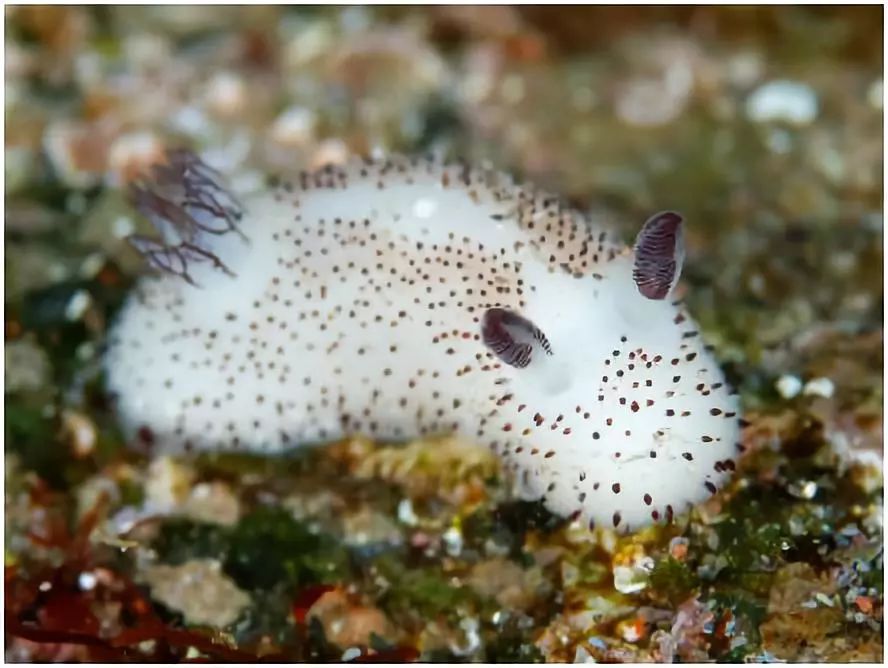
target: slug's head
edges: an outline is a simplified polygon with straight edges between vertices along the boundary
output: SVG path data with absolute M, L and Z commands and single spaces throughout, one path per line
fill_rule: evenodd
M 612 260 L 612 280 L 594 284 L 602 276 L 595 274 L 593 279 L 595 301 L 586 311 L 600 311 L 589 318 L 589 312 L 577 312 L 587 300 L 585 295 L 577 298 L 577 303 L 571 304 L 571 291 L 566 290 L 553 299 L 546 297 L 546 307 L 556 303 L 556 312 L 542 308 L 554 322 L 547 323 L 556 331 L 575 331 L 575 340 L 566 344 L 561 355 L 576 360 L 579 352 L 576 348 L 596 335 L 596 330 L 608 329 L 608 325 L 622 315 L 632 322 L 649 315 L 652 319 L 644 327 L 657 327 L 656 319 L 669 309 L 656 304 L 665 300 L 672 294 L 680 276 L 684 258 L 682 216 L 673 212 L 662 212 L 648 219 L 637 236 L 631 264 L 631 281 L 626 275 L 628 267 L 622 257 Z M 502 363 L 516 369 L 528 369 L 532 372 L 556 368 L 557 362 L 553 363 L 553 349 L 544 327 L 524 315 L 511 310 L 497 307 L 488 309 L 482 317 L 481 330 L 483 343 Z M 581 328 L 572 327 L 572 320 L 583 324 Z
M 638 235 L 633 252 L 616 255 L 596 277 L 566 280 L 529 303 L 525 313 L 492 307 L 482 317 L 481 334 L 488 351 L 497 357 L 503 370 L 502 389 L 489 423 L 497 431 L 495 445 L 528 493 L 543 498 L 551 511 L 626 530 L 668 518 L 714 492 L 733 465 L 737 435 L 737 407 L 716 364 L 700 340 L 694 324 L 671 297 L 683 265 L 682 217 L 667 211 L 649 218 Z

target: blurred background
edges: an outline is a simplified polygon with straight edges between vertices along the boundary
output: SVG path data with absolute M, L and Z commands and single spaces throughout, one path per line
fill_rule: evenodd
M 779 347 L 824 319 L 852 327 L 881 320 L 882 87 L 880 8 L 730 7 L 641 8 L 455 7 L 402 8 L 170 7 L 24 7 L 7 9 L 5 168 L 7 209 L 8 297 L 77 271 L 72 243 L 50 250 L 35 242 L 45 231 L 63 232 L 80 247 L 90 243 L 130 270 L 138 258 L 122 248 L 121 239 L 135 225 L 118 189 L 171 143 L 195 146 L 243 191 L 261 187 L 266 171 L 289 172 L 376 151 L 431 151 L 491 164 L 537 182 L 625 228 L 628 239 L 653 210 L 680 209 L 689 221 L 689 275 L 697 300 L 711 306 L 717 293 L 729 294 L 737 307 L 711 316 L 726 321 L 726 353 L 737 361 L 766 352 L 741 340 L 751 333 L 766 348 Z
M 243 603 L 227 616 L 209 620 L 154 588 L 163 621 L 221 628 L 240 620 L 230 637 L 253 653 L 329 659 L 369 637 L 343 636 L 330 616 L 363 621 L 380 639 L 375 650 L 410 647 L 392 658 L 611 660 L 682 659 L 881 660 L 881 590 L 849 577 L 840 591 L 817 584 L 828 563 L 859 570 L 861 555 L 826 557 L 801 542 L 855 528 L 828 549 L 881 549 L 881 505 L 883 314 L 883 16 L 881 7 L 134 7 L 18 6 L 5 9 L 5 343 L 7 490 L 7 565 L 16 575 L 13 617 L 36 606 L 34 573 L 60 565 L 58 526 L 76 526 L 104 488 L 110 501 L 99 519 L 113 519 L 164 489 L 183 505 L 197 484 L 214 484 L 235 534 L 255 502 L 256 479 L 283 495 L 326 469 L 293 467 L 284 486 L 264 465 L 189 469 L 178 463 L 150 464 L 125 452 L 101 397 L 98 358 L 105 328 L 142 266 L 123 238 L 144 225 L 128 207 L 121 187 L 173 145 L 190 145 L 227 174 L 238 192 L 261 190 L 268 172 L 289 173 L 361 154 L 431 152 L 495 166 L 544 186 L 620 229 L 628 241 L 652 211 L 682 210 L 688 222 L 684 288 L 691 309 L 737 387 L 753 423 L 750 445 L 774 451 L 746 474 L 758 506 L 740 493 L 735 507 L 782 508 L 780 517 L 754 514 L 732 529 L 763 538 L 745 554 L 751 559 L 772 548 L 796 568 L 787 574 L 772 563 L 767 581 L 693 580 L 720 551 L 705 530 L 685 529 L 691 557 L 675 558 L 671 535 L 646 542 L 648 554 L 685 567 L 655 585 L 615 591 L 610 571 L 633 561 L 612 544 L 595 558 L 575 546 L 569 563 L 552 551 L 562 534 L 536 536 L 545 522 L 499 513 L 500 522 L 463 537 L 462 522 L 500 499 L 484 485 L 494 474 L 471 458 L 452 485 L 475 489 L 423 507 L 423 539 L 401 515 L 403 497 L 420 506 L 441 491 L 409 466 L 366 476 L 368 451 L 341 451 L 319 502 L 291 501 L 307 517 L 335 537 L 311 550 L 349 550 L 358 525 L 371 545 L 436 545 L 408 583 L 396 581 L 404 566 L 389 566 L 390 589 L 376 585 L 362 564 L 339 578 L 352 584 L 320 614 L 324 640 L 299 638 L 286 611 L 300 587 L 324 580 L 308 566 L 268 566 L 287 586 L 257 581 L 225 561 L 245 601 L 222 588 L 225 600 Z M 151 535 L 164 564 L 191 564 L 185 545 L 200 544 L 191 525 Z M 96 658 L 78 645 L 40 646 L 18 636 L 7 658 Z M 796 607 L 807 599 L 798 589 L 842 600 L 802 624 Z M 491 566 L 482 545 L 506 532 L 515 561 Z M 515 594 L 498 602 L 512 617 L 477 617 L 500 590 Z M 351 475 L 378 486 L 357 500 L 348 496 Z M 282 530 L 268 517 L 249 523 L 263 538 Z M 97 629 L 120 623 L 90 600 Z M 168 640 L 157 660 L 183 658 L 185 650 Z M 192 521 L 219 525 L 219 515 L 181 510 Z M 490 589 L 489 577 L 505 571 L 515 578 Z M 665 612 L 638 619 L 641 603 Z M 208 529 L 199 536 L 237 550 Z M 713 623 L 735 624 L 716 639 Z M 152 571 L 157 582 L 175 579 L 168 571 Z

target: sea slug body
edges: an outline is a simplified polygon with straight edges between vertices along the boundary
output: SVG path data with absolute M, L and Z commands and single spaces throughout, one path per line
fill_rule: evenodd
M 239 203 L 218 175 L 188 151 L 176 151 L 132 192 L 135 205 L 161 232 L 161 239 L 137 237 L 132 242 L 161 273 L 142 279 L 112 329 L 104 362 L 108 386 L 130 438 L 164 451 L 246 449 L 270 453 L 356 434 L 387 440 L 454 432 L 495 450 L 526 495 L 541 497 L 552 512 L 625 531 L 670 518 L 721 489 L 740 450 L 738 402 L 685 310 L 670 297 L 682 267 L 682 219 L 669 211 L 649 218 L 632 249 L 552 196 L 496 172 L 429 159 L 387 158 L 305 173 L 292 182 L 278 182 Z

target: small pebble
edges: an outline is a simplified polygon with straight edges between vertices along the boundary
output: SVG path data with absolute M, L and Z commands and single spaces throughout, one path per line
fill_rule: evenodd
M 219 561 L 208 559 L 195 559 L 176 566 L 163 565 L 151 566 L 142 573 L 142 578 L 150 588 L 152 597 L 169 608 L 182 613 L 186 623 L 221 628 L 233 623 L 250 603 L 250 596 L 243 591 L 223 571 Z
M 778 392 L 785 399 L 791 399 L 795 397 L 801 392 L 803 385 L 801 381 L 798 377 L 791 375 L 782 375 L 777 381 L 775 385 Z
M 145 484 L 146 504 L 158 510 L 166 510 L 174 508 L 183 502 L 189 495 L 195 476 L 194 471 L 189 467 L 168 456 L 162 456 L 152 461 L 148 470 L 148 478 Z
M 689 543 L 689 540 L 685 537 L 678 536 L 672 539 L 669 545 L 669 553 L 675 560 L 683 561 L 687 555 Z
M 172 111 L 168 123 L 170 130 L 190 136 L 200 137 L 204 135 L 211 124 L 203 110 L 195 106 L 185 106 Z
M 793 143 L 791 134 L 785 130 L 780 128 L 775 128 L 768 133 L 765 139 L 766 143 L 771 151 L 776 154 L 784 154 L 789 153 L 792 148 Z
M 284 146 L 298 146 L 305 145 L 313 139 L 317 122 L 317 116 L 312 110 L 302 107 L 294 106 L 284 111 L 274 122 L 270 130 L 272 140 Z
M 595 659 L 591 655 L 586 649 L 583 645 L 579 645 L 576 650 L 574 658 L 572 663 L 596 663 Z
M 227 117 L 237 116 L 244 110 L 248 103 L 248 95 L 245 83 L 240 76 L 228 72 L 222 72 L 215 75 L 209 83 L 206 96 L 206 102 L 209 109 L 218 116 Z
M 737 54 L 729 58 L 727 65 L 727 77 L 732 84 L 739 87 L 745 87 L 750 86 L 758 80 L 762 73 L 764 65 L 762 54 L 750 51 L 746 51 Z
M 135 225 L 132 219 L 128 216 L 122 216 L 117 216 L 112 225 L 112 232 L 116 239 L 123 239 L 132 234 L 135 230 Z
M 636 643 L 644 637 L 645 629 L 645 625 L 643 619 L 639 618 L 634 618 L 618 622 L 617 629 L 618 634 L 627 642 L 632 643 Z
M 663 80 L 640 78 L 629 81 L 622 87 L 615 102 L 615 113 L 620 120 L 630 126 L 647 127 L 661 126 L 672 122 L 684 111 L 691 89 L 673 91 Z
M 480 648 L 481 644 L 480 636 L 478 632 L 479 628 L 479 624 L 477 619 L 467 617 L 460 620 L 459 625 L 464 635 L 464 641 L 461 645 L 454 643 L 450 643 L 450 650 L 458 656 L 468 656 Z
M 110 184 L 118 186 L 129 182 L 137 178 L 152 165 L 163 161 L 163 144 L 157 136 L 150 132 L 141 131 L 122 135 L 114 140 L 109 149 L 107 178 Z
M 815 92 L 807 84 L 786 80 L 775 80 L 760 87 L 748 98 L 746 106 L 747 116 L 755 122 L 784 122 L 796 125 L 806 125 L 810 123 L 818 116 L 818 100 Z
M 90 279 L 96 276 L 103 267 L 105 263 L 105 256 L 100 252 L 92 253 L 85 258 L 80 265 L 78 274 L 85 279 Z
M 75 348 L 75 358 L 81 362 L 87 362 L 93 359 L 96 355 L 96 345 L 93 343 L 88 341 L 84 341 Z
M 78 189 L 88 188 L 96 185 L 105 169 L 108 143 L 110 139 L 108 128 L 103 126 L 94 126 L 62 120 L 48 124 L 43 136 L 43 147 L 57 177 L 68 187 Z
M 858 596 L 855 600 L 855 604 L 859 608 L 861 612 L 868 614 L 872 612 L 873 608 L 873 603 L 871 598 L 864 596 Z
M 867 99 L 869 103 L 874 109 L 879 110 L 883 109 L 883 98 L 884 94 L 883 81 L 880 79 L 874 81 L 869 88 L 867 95 Z
M 5 364 L 4 373 L 6 393 L 36 391 L 44 387 L 50 380 L 51 369 L 49 359 L 44 350 L 28 338 L 6 343 L 5 348 Z
M 463 540 L 462 535 L 459 529 L 455 527 L 450 527 L 442 536 L 448 555 L 453 556 L 458 556 L 462 552 L 463 544 Z
M 85 290 L 78 290 L 71 298 L 66 306 L 65 313 L 66 319 L 73 322 L 79 320 L 85 313 L 91 302 L 91 295 Z
M 345 541 L 348 545 L 357 547 L 361 546 L 398 545 L 402 543 L 403 538 L 397 525 L 388 515 L 367 508 L 363 508 L 357 512 L 346 515 L 341 522 L 346 536 Z
M 817 396 L 825 398 L 829 398 L 833 396 L 835 388 L 834 384 L 829 378 L 821 377 L 809 381 L 804 385 L 803 394 L 807 396 Z
M 399 502 L 397 510 L 397 517 L 400 522 L 409 526 L 415 526 L 418 522 L 418 518 L 414 511 L 411 499 L 405 498 Z
M 97 585 L 97 577 L 91 572 L 86 571 L 81 573 L 78 577 L 78 586 L 83 591 L 90 591 Z
M 97 442 L 97 433 L 95 425 L 86 415 L 70 410 L 65 410 L 62 415 L 62 428 L 72 452 L 76 458 L 84 458 L 93 453 Z
M 239 498 L 226 483 L 219 481 L 197 483 L 192 489 L 189 496 L 184 502 L 181 509 L 183 514 L 196 521 L 232 526 L 237 523 L 241 515 L 241 508 Z
M 344 651 L 341 657 L 341 662 L 348 662 L 356 659 L 361 656 L 361 649 L 357 647 L 350 647 Z
M 626 594 L 636 593 L 643 590 L 648 586 L 649 582 L 648 578 L 650 571 L 653 567 L 653 560 L 647 557 L 632 566 L 617 566 L 613 568 L 614 588 L 621 593 Z
M 815 595 L 816 602 L 825 607 L 834 607 L 835 605 L 834 599 L 827 595 L 822 592 L 817 592 Z
M 342 140 L 330 138 L 323 141 L 311 157 L 310 166 L 311 169 L 319 169 L 327 165 L 344 165 L 349 156 L 349 151 L 348 147 Z
M 788 490 L 794 497 L 806 500 L 813 499 L 818 490 L 818 485 L 813 481 L 801 481 L 797 483 L 793 483 L 788 486 Z
M 326 637 L 331 642 L 341 647 L 348 647 L 358 645 L 366 645 L 373 635 L 390 640 L 396 636 L 397 630 L 380 609 L 355 603 L 341 590 L 335 589 L 322 595 L 311 607 L 308 613 L 308 618 L 315 618 L 323 626 Z

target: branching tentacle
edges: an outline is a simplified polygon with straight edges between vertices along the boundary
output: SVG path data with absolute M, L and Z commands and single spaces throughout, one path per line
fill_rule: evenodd
M 132 184 L 129 189 L 130 200 L 135 209 L 144 215 L 160 235 L 159 239 L 138 235 L 129 236 L 129 241 L 136 250 L 142 254 L 153 268 L 182 277 L 188 284 L 197 285 L 188 271 L 189 262 L 209 262 L 229 275 L 235 275 L 211 249 L 206 235 L 218 236 L 233 233 L 247 241 L 238 224 L 243 216 L 243 207 L 225 183 L 221 174 L 205 163 L 192 151 L 185 149 L 172 149 L 166 153 L 166 163 L 154 166 L 145 178 Z

